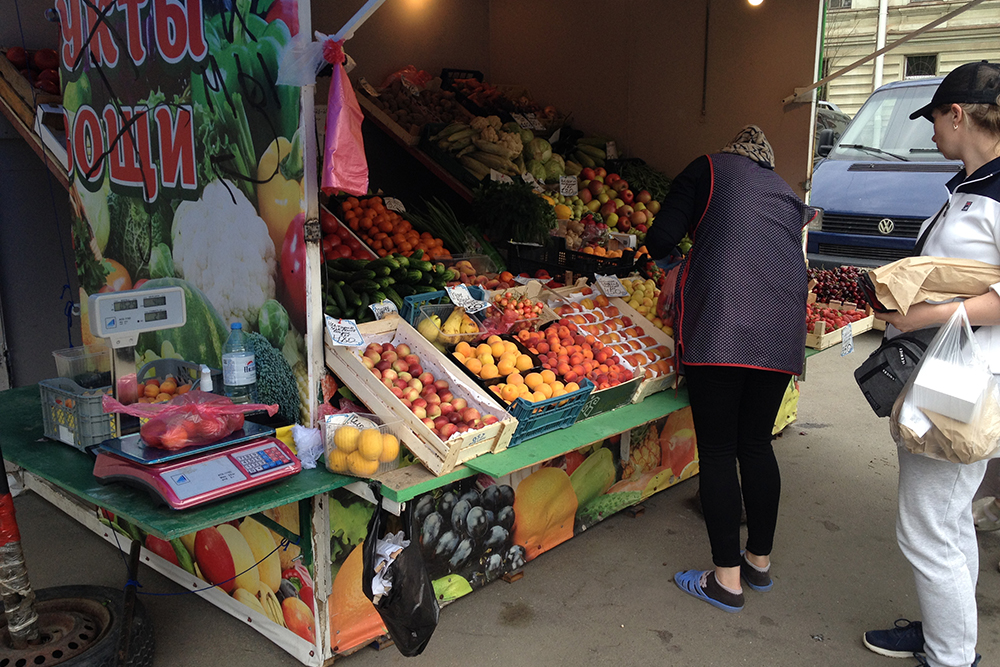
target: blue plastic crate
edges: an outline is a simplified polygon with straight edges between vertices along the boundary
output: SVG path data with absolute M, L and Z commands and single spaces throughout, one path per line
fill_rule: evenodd
M 399 315 L 412 326 L 416 326 L 419 313 L 420 307 L 424 305 L 441 303 L 443 299 L 447 299 L 447 292 L 443 290 L 421 294 L 408 296 L 403 299 L 403 307 Z M 469 294 L 475 299 L 480 300 L 486 300 L 486 294 L 484 290 L 477 286 L 468 286 Z
M 518 420 L 518 426 L 507 448 L 510 448 L 541 435 L 573 425 L 594 388 L 593 383 L 584 378 L 580 383 L 580 389 L 564 395 L 542 401 L 531 402 L 519 397 L 508 407 L 508 413 Z

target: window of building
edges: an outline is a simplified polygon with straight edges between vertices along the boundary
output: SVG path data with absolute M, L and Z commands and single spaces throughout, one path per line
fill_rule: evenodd
M 828 0 L 827 8 L 831 10 L 836 9 L 850 9 L 852 4 L 851 0 Z
M 820 79 L 826 78 L 830 73 L 830 58 L 823 58 L 821 65 Z M 825 84 L 817 89 L 817 100 L 827 100 L 828 90 L 829 84 Z
M 935 76 L 937 73 L 937 55 L 918 55 L 916 56 L 906 56 L 904 79 Z

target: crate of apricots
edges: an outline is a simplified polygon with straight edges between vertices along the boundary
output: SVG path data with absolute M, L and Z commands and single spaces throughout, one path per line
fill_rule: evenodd
M 397 252 L 405 257 L 417 250 L 424 250 L 424 255 L 434 260 L 443 260 L 451 258 L 451 253 L 444 245 L 443 241 L 428 232 L 418 232 L 406 218 L 398 212 L 386 207 L 383 197 L 374 196 L 365 198 L 348 197 L 341 203 L 340 214 L 343 220 L 352 231 L 380 257 Z
M 586 379 L 565 382 L 559 379 L 553 371 L 543 368 L 539 359 L 525 347 L 517 337 L 492 335 L 476 347 L 462 341 L 452 351 L 452 356 L 478 384 L 487 390 L 497 403 L 518 420 L 518 426 L 508 446 L 514 446 L 529 439 L 572 425 L 576 420 L 594 388 L 593 383 Z

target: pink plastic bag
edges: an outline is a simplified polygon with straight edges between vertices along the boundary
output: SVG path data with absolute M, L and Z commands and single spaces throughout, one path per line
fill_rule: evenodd
M 122 413 L 148 420 L 140 428 L 140 435 L 145 443 L 151 446 L 169 450 L 176 450 L 191 446 L 209 444 L 229 435 L 244 426 L 244 412 L 266 411 L 271 417 L 278 411 L 278 405 L 250 404 L 234 405 L 229 398 L 198 390 L 194 390 L 163 403 L 152 404 L 148 403 L 124 405 L 108 395 L 103 396 L 102 405 L 105 413 Z
M 357 101 L 353 88 L 343 65 L 339 62 L 333 64 L 333 74 L 328 99 L 322 184 L 323 193 L 331 195 L 341 191 L 360 196 L 367 193 L 369 178 L 361 127 L 363 119 L 363 114 Z

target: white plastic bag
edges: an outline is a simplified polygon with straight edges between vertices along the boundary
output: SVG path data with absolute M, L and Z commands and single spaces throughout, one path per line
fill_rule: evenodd
M 957 463 L 970 463 L 992 457 L 1000 444 L 1000 390 L 989 368 L 989 364 L 972 331 L 964 305 L 960 305 L 954 314 L 933 339 L 919 364 L 897 399 L 891 414 L 890 429 L 897 444 L 907 448 L 910 452 Z

